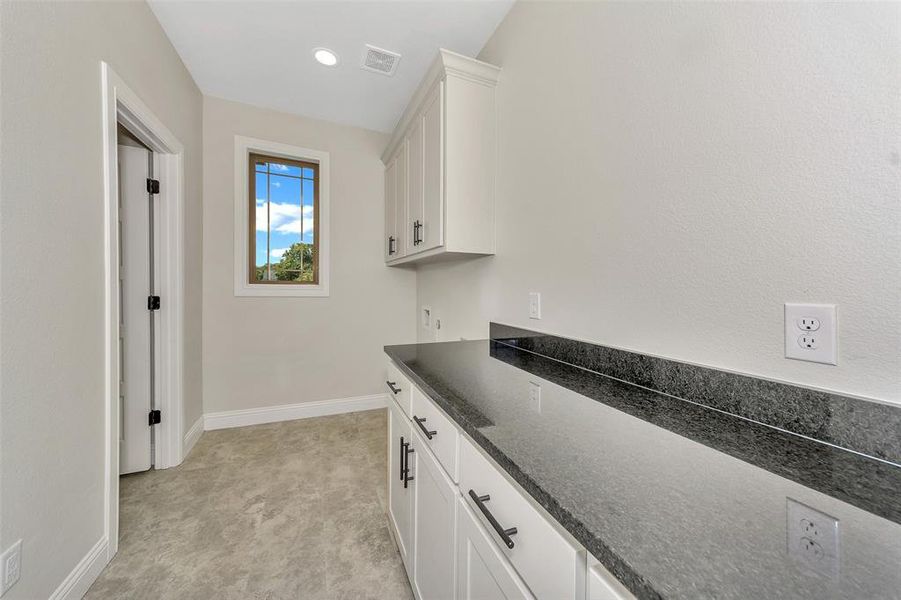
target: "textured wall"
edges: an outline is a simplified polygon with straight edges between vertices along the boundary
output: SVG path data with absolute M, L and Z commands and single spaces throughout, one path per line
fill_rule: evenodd
M 281 113 L 208 97 L 204 98 L 204 410 L 208 413 L 381 393 L 383 386 L 384 344 L 414 341 L 415 271 L 387 268 L 383 261 L 383 166 L 379 157 L 388 139 L 385 134 Z M 330 152 L 330 297 L 321 298 L 235 297 L 233 292 L 234 198 L 234 135 L 241 135 Z
M 901 8 L 898 4 L 574 3 L 517 3 L 483 50 L 480 58 L 503 67 L 499 89 L 499 155 L 497 256 L 462 263 L 433 265 L 419 269 L 418 296 L 443 321 L 439 339 L 486 336 L 489 318 L 652 354 L 901 403 L 901 160 L 898 153 L 901 136 Z M 784 359 L 782 304 L 787 301 L 836 303 L 839 308 L 839 366 L 818 365 Z M 543 321 L 528 320 L 528 291 L 542 292 Z
M 201 413 L 201 127 L 202 96 L 148 7 L 142 2 L 5 2 L 0 3 L 1 115 L 0 129 L 2 217 L 0 224 L 0 369 L 0 479 L 0 548 L 23 538 L 21 579 L 4 599 L 47 598 L 104 534 L 103 512 L 104 500 L 104 232 L 100 61 L 106 60 L 179 139 L 186 150 L 185 421 L 189 426 Z

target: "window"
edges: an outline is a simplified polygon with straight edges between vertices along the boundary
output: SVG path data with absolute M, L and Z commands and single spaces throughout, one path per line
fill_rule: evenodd
M 318 215 L 319 164 L 251 153 L 249 157 L 249 233 L 253 243 L 249 245 L 249 280 L 251 284 L 319 284 Z
M 329 295 L 329 153 L 321 151 L 235 135 L 235 165 L 234 292 L 236 296 L 267 296 L 322 297 Z

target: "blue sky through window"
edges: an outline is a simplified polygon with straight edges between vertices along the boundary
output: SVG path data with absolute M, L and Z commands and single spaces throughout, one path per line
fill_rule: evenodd
M 273 264 L 277 264 L 286 250 L 296 243 L 301 242 L 312 244 L 314 240 L 314 169 L 273 162 L 258 162 L 255 167 L 256 215 L 255 265 L 262 266 L 269 261 Z

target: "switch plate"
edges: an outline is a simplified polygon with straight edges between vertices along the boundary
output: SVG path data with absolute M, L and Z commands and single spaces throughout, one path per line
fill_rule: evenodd
M 837 519 L 799 502 L 791 498 L 787 498 L 787 552 L 797 562 L 831 578 L 838 578 L 840 565 L 839 546 L 839 523 Z
M 529 292 L 529 318 L 534 319 L 541 319 L 541 297 L 540 293 L 536 292 Z
M 0 596 L 6 593 L 20 578 L 21 566 L 21 548 L 22 540 L 19 539 L 9 548 L 5 551 L 0 559 L 0 590 Z
M 422 309 L 422 327 L 425 329 L 431 329 L 431 317 L 432 313 L 431 311 L 431 307 L 423 305 L 421 311 Z
M 785 358 L 833 365 L 837 365 L 837 329 L 836 306 L 831 304 L 809 304 L 785 303 L 784 311 Z

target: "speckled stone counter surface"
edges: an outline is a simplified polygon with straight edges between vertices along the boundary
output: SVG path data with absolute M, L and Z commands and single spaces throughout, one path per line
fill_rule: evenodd
M 385 347 L 386 352 L 403 371 L 554 518 L 640 598 L 854 598 L 901 598 L 901 467 L 791 434 L 494 341 L 469 341 Z M 839 519 L 839 557 L 813 567 L 789 550 L 787 528 L 789 498 Z M 540 401 L 530 400 L 530 385 L 541 385 Z

